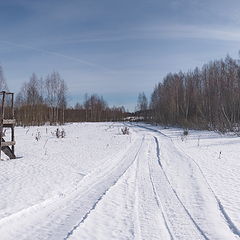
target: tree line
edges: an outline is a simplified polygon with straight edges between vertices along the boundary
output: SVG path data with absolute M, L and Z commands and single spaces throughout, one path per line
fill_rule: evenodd
M 163 80 L 163 82 L 158 83 L 155 87 L 150 100 L 148 115 L 148 120 L 167 125 L 179 125 L 187 128 L 188 127 L 200 128 L 224 131 L 229 130 L 236 130 L 240 121 L 240 66 L 239 61 L 228 56 L 224 59 L 212 61 L 204 65 L 201 69 L 197 67 L 192 71 L 175 73 L 169 73 Z
M 85 93 L 85 99 L 83 103 L 84 104 L 76 103 L 76 104 L 74 108 L 68 109 L 66 110 L 67 114 L 67 121 L 70 122 L 82 122 L 87 121 L 85 122 L 91 121 L 89 122 L 111 121 L 121 121 L 127 116 L 127 112 L 126 112 L 124 107 L 123 106 L 119 107 L 109 107 L 106 101 L 101 97 L 96 94 L 93 94 L 89 96 Z
M 42 125 L 48 123 L 52 125 L 57 124 L 62 124 L 66 122 L 72 122 L 91 121 L 95 122 L 100 121 L 117 121 L 122 120 L 126 115 L 124 107 L 109 107 L 107 103 L 103 98 L 95 94 L 88 96 L 86 93 L 83 104 L 78 103 L 73 107 L 68 107 L 67 96 L 68 88 L 66 82 L 61 77 L 58 72 L 54 72 L 43 78 L 39 78 L 34 72 L 27 83 L 26 81 L 22 86 L 20 90 L 16 95 L 15 100 L 15 105 L 14 109 L 17 125 L 25 126 L 30 125 Z M 6 81 L 4 77 L 2 68 L 0 65 L 0 91 L 9 91 Z M 9 107 L 7 106 L 5 113 L 7 114 Z M 6 104 L 10 104 L 7 100 Z
M 196 67 L 195 69 L 187 72 L 170 73 L 164 78 L 162 82 L 158 83 L 153 90 L 149 104 L 144 93 L 140 93 L 138 97 L 137 111 L 139 115 L 143 115 L 146 120 L 167 125 L 179 125 L 187 128 L 192 127 L 224 131 L 229 130 L 235 130 L 239 127 L 240 117 L 240 62 L 228 56 L 226 58 L 209 62 L 201 68 Z M 122 120 L 128 115 L 123 107 L 109 107 L 106 101 L 101 97 L 95 94 L 91 95 L 86 95 L 82 104 L 78 103 L 73 107 L 68 107 L 67 102 L 67 87 L 66 83 L 56 71 L 43 78 L 39 78 L 36 74 L 32 74 L 28 82 L 24 83 L 15 100 L 15 116 L 18 125 L 41 125 L 46 123 L 55 124 L 67 122 L 95 121 L 117 121 Z M 0 89 L 8 91 L 8 88 L 0 65 Z

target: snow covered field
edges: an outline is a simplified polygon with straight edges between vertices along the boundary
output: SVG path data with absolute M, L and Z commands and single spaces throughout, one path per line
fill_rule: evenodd
M 52 134 L 57 127 L 40 127 L 16 128 L 16 153 L 19 159 L 0 161 L 0 240 L 71 239 L 81 240 L 122 239 L 156 239 L 195 240 L 199 239 L 220 240 L 240 239 L 240 138 L 232 136 L 223 136 L 216 133 L 204 131 L 190 131 L 188 137 L 182 138 L 182 129 L 165 129 L 144 124 L 128 124 L 130 131 L 130 135 L 121 135 L 121 129 L 125 124 L 117 123 L 77 123 L 64 126 L 67 136 L 62 139 L 58 139 Z M 39 141 L 34 140 L 38 131 L 41 137 Z

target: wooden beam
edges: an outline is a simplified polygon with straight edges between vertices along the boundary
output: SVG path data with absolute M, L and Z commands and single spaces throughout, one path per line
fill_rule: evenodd
M 7 142 L 1 142 L 1 147 L 10 146 L 14 145 L 17 143 L 14 141 L 9 141 Z
M 2 91 L 1 90 L 0 95 L 5 95 L 3 94 L 9 95 L 13 95 L 15 93 Z
M 16 120 L 14 119 L 3 119 L 3 125 L 15 125 L 16 124 Z

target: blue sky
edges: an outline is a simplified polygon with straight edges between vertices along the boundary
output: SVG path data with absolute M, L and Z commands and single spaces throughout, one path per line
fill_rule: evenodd
M 138 93 L 144 91 L 149 97 L 155 84 L 161 81 L 168 72 L 186 71 L 214 59 L 224 57 L 228 54 L 237 59 L 240 46 L 240 17 L 239 13 L 240 5 L 240 0 L 223 1 L 219 0 L 168 0 L 164 1 L 158 0 L 55 0 L 48 1 L 18 0 L 5 1 L 0 0 L 0 63 L 3 67 L 9 87 L 13 92 L 18 92 L 23 82 L 27 81 L 33 72 L 44 77 L 53 71 L 58 71 L 67 83 L 69 90 L 69 101 L 73 106 L 76 101 L 82 101 L 84 93 L 97 93 L 104 96 L 110 105 L 124 105 L 130 110 L 134 110 Z

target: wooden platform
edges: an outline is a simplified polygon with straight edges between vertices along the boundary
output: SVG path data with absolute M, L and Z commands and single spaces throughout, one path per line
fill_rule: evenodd
M 14 129 L 16 122 L 16 121 L 14 118 L 14 93 L 11 93 L 3 91 L 1 93 L 0 91 L 1 103 L 2 103 L 0 109 L 1 110 L 0 115 L 0 157 L 1 160 L 1 151 L 3 151 L 10 159 L 14 159 L 16 158 L 14 150 L 14 145 L 16 144 L 14 134 Z M 3 137 L 3 128 L 10 128 L 11 130 L 11 141 L 5 141 Z M 5 113 L 6 104 L 8 100 L 8 99 L 5 98 L 8 96 L 10 96 L 10 105 L 11 103 L 10 109 L 10 113 L 6 114 Z M 6 115 L 6 119 L 5 117 Z

